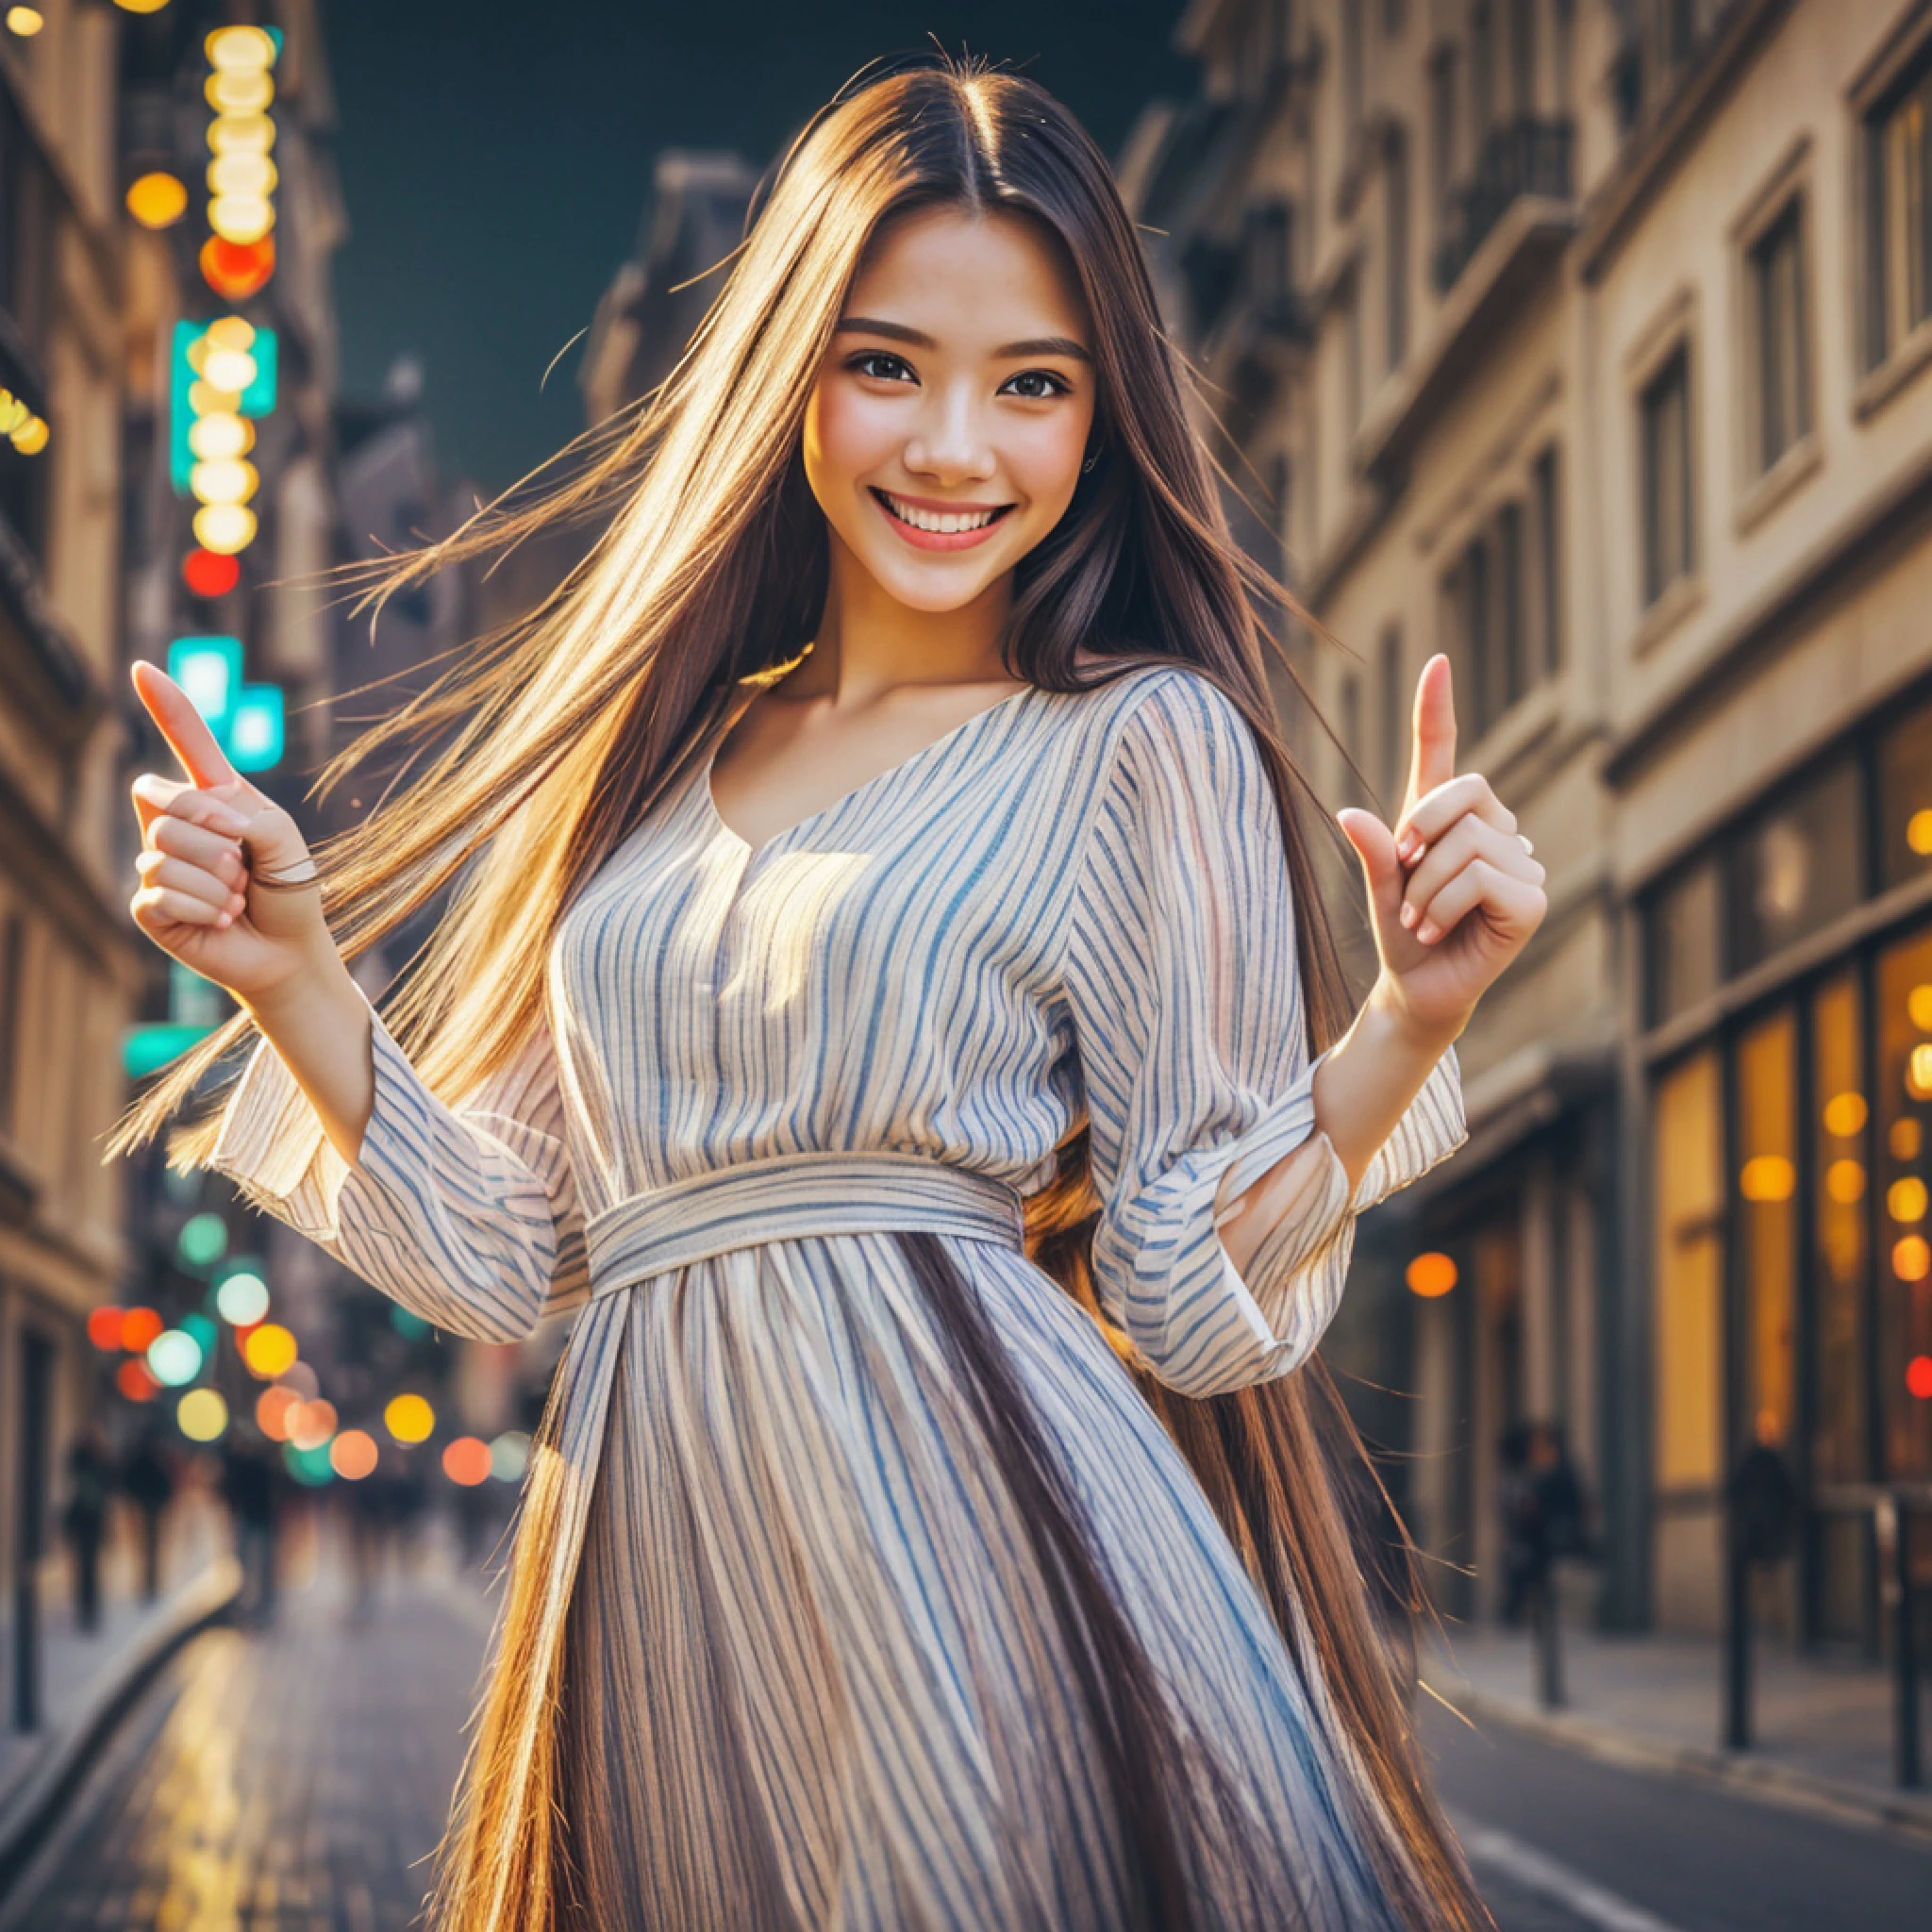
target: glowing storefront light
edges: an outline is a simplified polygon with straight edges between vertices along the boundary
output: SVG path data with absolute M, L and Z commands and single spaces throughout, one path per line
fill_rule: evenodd
M 124 204 L 134 220 L 146 228 L 157 230 L 172 225 L 186 212 L 189 199 L 187 187 L 176 177 L 163 170 L 142 175 L 128 187 Z

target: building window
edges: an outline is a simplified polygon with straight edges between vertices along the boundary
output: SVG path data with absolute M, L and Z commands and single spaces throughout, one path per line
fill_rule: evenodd
M 1651 897 L 1646 915 L 1647 1006 L 1651 1024 L 1661 1024 L 1715 994 L 1722 983 L 1720 876 L 1715 858 L 1707 858 L 1684 869 Z
M 1496 532 L 1498 564 L 1498 632 L 1493 699 L 1497 716 L 1511 707 L 1524 695 L 1528 686 L 1525 629 L 1525 552 L 1522 504 L 1512 501 L 1502 506 L 1497 514 Z
M 1495 120 L 1495 58 L 1493 11 L 1489 0 L 1474 0 L 1470 15 L 1470 77 L 1473 133 L 1478 154 Z
M 1643 390 L 1640 401 L 1641 460 L 1644 600 L 1649 605 L 1694 567 L 1694 548 L 1688 348 L 1680 343 Z
M 1723 1275 L 1722 1083 L 1717 1054 L 1706 1050 L 1678 1066 L 1657 1085 L 1654 1118 L 1655 1271 L 1656 1482 L 1662 1494 L 1713 1491 L 1722 1470 Z
M 1866 359 L 1869 367 L 1882 363 L 1932 310 L 1932 142 L 1927 134 L 1928 111 L 1932 111 L 1932 58 L 1927 58 L 1873 112 L 1866 121 Z
M 1480 738 L 1493 720 L 1488 707 L 1489 665 L 1492 654 L 1491 625 L 1492 603 L 1491 548 L 1486 537 L 1479 533 L 1465 545 L 1445 584 L 1451 639 L 1450 654 L 1458 686 L 1469 693 L 1474 737 Z
M 1386 367 L 1392 373 L 1407 353 L 1409 283 L 1411 269 L 1408 155 L 1407 131 L 1398 123 L 1386 129 L 1383 144 L 1385 189 L 1385 325 Z
M 1863 896 L 1862 836 L 1859 774 L 1856 759 L 1843 756 L 1744 826 L 1732 853 L 1729 960 L 1734 971 L 1744 971 L 1817 931 L 1857 906 Z
M 1432 61 L 1429 73 L 1429 154 L 1438 219 L 1445 222 L 1452 206 L 1456 175 L 1457 138 L 1456 110 L 1457 83 L 1454 50 L 1444 48 Z
M 1890 1480 L 1924 1480 L 1932 1476 L 1932 1402 L 1920 1398 L 1907 1379 L 1910 1363 L 1932 1353 L 1932 1260 L 1928 1178 L 1932 1178 L 1932 1041 L 1927 1041 L 1932 1003 L 1932 929 L 1922 929 L 1881 951 L 1876 971 L 1878 1072 L 1875 1132 L 1877 1164 L 1878 1383 L 1882 1391 L 1883 1474 Z
M 1539 632 L 1537 655 L 1543 676 L 1557 675 L 1563 662 L 1560 507 L 1558 485 L 1558 457 L 1555 443 L 1541 451 L 1532 468 L 1532 492 L 1535 519 L 1535 589 L 1532 604 Z
M 1890 726 L 1880 740 L 1878 754 L 1877 805 L 1880 831 L 1877 878 L 1881 891 L 1898 886 L 1932 871 L 1932 704 L 1923 705 Z
M 1407 682 L 1402 632 L 1396 624 L 1385 628 L 1379 645 L 1380 740 L 1380 764 L 1385 795 L 1391 810 L 1398 807 L 1406 786 L 1409 741 L 1410 695 Z
M 1509 0 L 1507 27 L 1512 113 L 1520 118 L 1535 113 L 1536 17 L 1537 0 Z
M 1750 248 L 1749 264 L 1755 333 L 1757 467 L 1762 473 L 1809 432 L 1807 355 L 1806 335 L 1801 201 L 1795 195 Z

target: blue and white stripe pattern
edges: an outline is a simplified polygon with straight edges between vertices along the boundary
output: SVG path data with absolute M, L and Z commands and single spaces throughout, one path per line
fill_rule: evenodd
M 1455 1052 L 1446 1054 L 1353 1193 L 1332 1148 L 1311 1158 L 1296 1203 L 1241 1275 L 1215 1232 L 1231 1198 L 1312 1135 L 1313 1113 L 1285 852 L 1262 758 L 1241 713 L 1202 676 L 1151 664 L 1091 692 L 1019 691 L 753 851 L 718 817 L 699 756 L 569 908 L 552 946 L 547 1030 L 491 1089 L 452 1106 L 428 1091 L 376 1016 L 375 1108 L 357 1165 L 342 1163 L 272 1049 L 260 1047 L 229 1102 L 214 1166 L 398 1301 L 449 1332 L 504 1341 L 576 1311 L 558 1376 L 565 1529 L 514 1560 L 542 1567 L 560 1655 L 559 1798 L 593 1926 L 1103 1928 L 1126 1923 L 1118 1830 L 1091 1770 L 1095 1755 L 1029 1544 L 889 1228 L 931 1224 L 975 1290 L 1086 1511 L 1102 1559 L 1191 1747 L 1218 1760 L 1279 1865 L 1257 1874 L 1217 1842 L 1189 1846 L 1204 1925 L 1360 1927 L 1387 1919 L 1343 1801 L 1349 1765 L 1194 1479 L 1098 1329 L 1017 1246 L 1012 1204 L 1051 1177 L 1055 1147 L 1086 1108 L 1105 1212 L 1095 1244 L 1102 1301 L 1163 1380 L 1196 1396 L 1284 1374 L 1313 1349 L 1342 1291 L 1357 1213 L 1450 1154 L 1465 1137 Z

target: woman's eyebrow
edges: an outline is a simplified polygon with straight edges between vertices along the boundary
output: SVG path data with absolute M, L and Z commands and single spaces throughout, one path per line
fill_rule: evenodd
M 1092 359 L 1088 350 L 1076 341 L 1064 337 L 1043 337 L 1008 343 L 991 352 L 997 360 L 1036 356 L 1058 356 L 1089 363 Z M 870 317 L 843 317 L 835 325 L 838 332 L 869 333 L 926 349 L 939 347 L 934 338 L 909 325 Z

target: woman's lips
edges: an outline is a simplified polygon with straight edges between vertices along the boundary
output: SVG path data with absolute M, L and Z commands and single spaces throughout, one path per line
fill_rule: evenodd
M 890 525 L 900 538 L 915 547 L 930 551 L 958 551 L 974 547 L 989 539 L 1014 506 L 1008 504 L 997 508 L 990 521 L 977 528 L 953 532 L 940 532 L 924 530 L 908 522 L 895 511 L 887 493 L 873 486 L 870 492 L 878 504 Z M 923 508 L 928 506 L 912 499 L 905 499 Z M 970 513 L 961 508 L 949 513 Z

